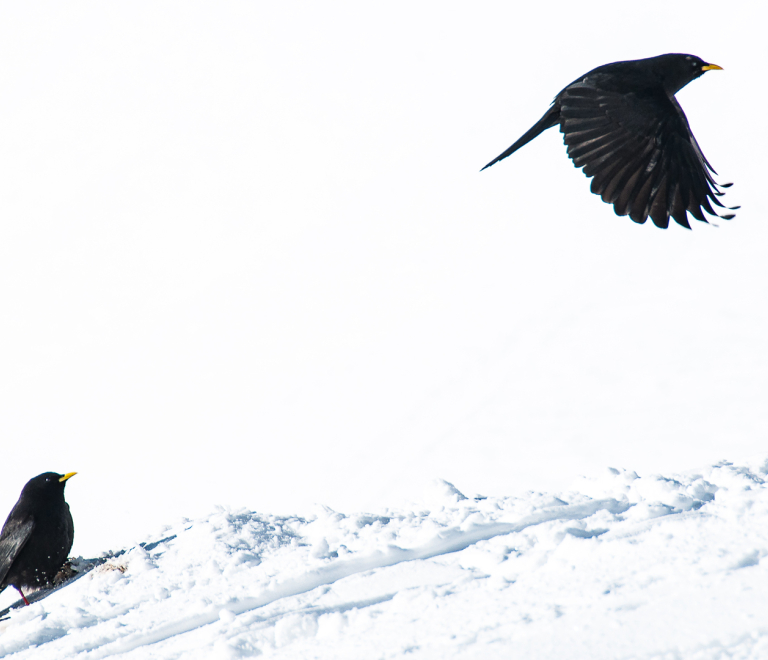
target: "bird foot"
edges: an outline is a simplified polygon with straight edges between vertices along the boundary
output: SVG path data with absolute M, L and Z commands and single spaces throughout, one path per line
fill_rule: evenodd
M 19 593 L 25 605 L 29 607 L 30 603 L 25 596 L 20 588 L 14 586 Z

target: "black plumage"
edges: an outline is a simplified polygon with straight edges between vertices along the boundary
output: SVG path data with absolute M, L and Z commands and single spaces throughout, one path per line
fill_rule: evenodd
M 16 588 L 28 606 L 28 601 L 22 591 L 22 587 L 36 588 L 49 584 L 67 559 L 74 537 L 74 526 L 69 507 L 64 498 L 65 482 L 77 473 L 60 474 L 48 472 L 31 479 L 24 487 L 18 501 L 10 513 L 0 533 L 0 592 L 10 585 Z
M 729 184 L 718 185 L 712 176 L 715 171 L 704 156 L 690 129 L 687 119 L 675 96 L 680 89 L 709 70 L 722 69 L 695 56 L 683 54 L 667 54 L 651 58 L 607 64 L 592 70 L 563 89 L 555 98 L 550 108 L 538 122 L 509 148 L 482 169 L 487 168 L 510 155 L 547 129 L 559 125 L 570 159 L 592 179 L 591 191 L 613 206 L 617 215 L 629 215 L 634 222 L 644 223 L 649 216 L 658 227 L 667 228 L 671 216 L 680 225 L 690 228 L 687 212 L 700 221 L 708 222 L 703 212 L 725 219 L 732 219 L 733 214 L 718 214 L 712 205 L 725 208 L 718 198 Z

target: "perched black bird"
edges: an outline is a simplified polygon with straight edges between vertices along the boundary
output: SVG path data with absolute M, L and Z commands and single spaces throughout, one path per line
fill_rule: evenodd
M 0 592 L 10 585 L 16 588 L 27 606 L 29 602 L 22 591 L 22 587 L 39 587 L 50 583 L 67 559 L 74 537 L 74 526 L 69 507 L 64 498 L 65 482 L 77 473 L 73 472 L 62 475 L 48 472 L 31 479 L 24 487 L 18 501 L 10 513 L 0 533 Z
M 509 148 L 482 169 L 486 168 L 510 155 L 548 128 L 559 125 L 570 159 L 592 179 L 591 191 L 613 206 L 617 215 L 628 215 L 636 223 L 644 223 L 649 215 L 658 227 L 667 228 L 670 216 L 680 225 L 690 229 L 686 211 L 698 220 L 708 222 L 702 212 L 725 219 L 732 219 L 733 214 L 719 215 L 710 204 L 725 208 L 717 198 L 729 184 L 717 185 L 710 172 L 716 173 L 704 156 L 674 95 L 687 84 L 709 70 L 721 70 L 720 66 L 709 64 L 695 56 L 683 54 L 666 54 L 646 59 L 617 62 L 598 67 L 567 86 L 556 96 L 550 108 L 539 121 Z

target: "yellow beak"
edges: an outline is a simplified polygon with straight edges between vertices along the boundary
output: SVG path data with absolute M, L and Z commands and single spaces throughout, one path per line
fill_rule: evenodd
M 70 478 L 77 474 L 77 472 L 69 472 L 71 473 L 67 473 L 60 478 L 58 482 L 64 482 Z
M 703 66 L 702 67 L 702 71 L 713 70 L 722 70 L 722 67 L 719 66 L 715 64 L 707 64 Z

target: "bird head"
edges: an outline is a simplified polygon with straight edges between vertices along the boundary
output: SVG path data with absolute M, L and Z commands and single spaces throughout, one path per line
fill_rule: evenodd
M 697 56 L 686 54 L 667 54 L 655 58 L 657 71 L 663 80 L 665 89 L 670 96 L 675 94 L 686 85 L 710 70 L 722 70 L 719 65 L 707 63 Z
M 74 472 L 63 474 L 48 472 L 39 475 L 28 481 L 24 487 L 21 494 L 22 498 L 48 499 L 59 496 L 63 497 L 64 488 L 67 480 L 78 473 Z

